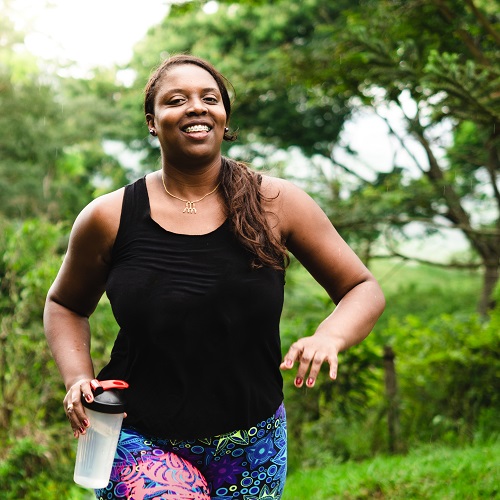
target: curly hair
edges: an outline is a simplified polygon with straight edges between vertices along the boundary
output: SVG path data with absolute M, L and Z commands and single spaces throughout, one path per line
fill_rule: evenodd
M 257 268 L 265 266 L 284 271 L 289 262 L 289 256 L 285 245 L 275 237 L 262 203 L 266 199 L 261 192 L 262 175 L 252 170 L 245 164 L 222 156 L 220 180 L 220 189 L 232 230 L 240 242 L 253 256 L 252 267 Z M 153 72 L 145 88 L 144 109 L 145 115 L 154 113 L 154 105 L 157 88 L 157 84 L 171 67 L 186 64 L 192 64 L 200 67 L 208 72 L 214 78 L 220 91 L 228 123 L 231 115 L 231 100 L 227 86 L 233 88 L 229 81 L 207 61 L 191 55 L 177 55 L 168 58 Z M 235 141 L 238 135 L 227 130 L 224 134 L 224 141 Z

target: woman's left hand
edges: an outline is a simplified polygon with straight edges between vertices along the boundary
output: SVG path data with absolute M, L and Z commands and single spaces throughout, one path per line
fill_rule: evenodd
M 304 337 L 293 343 L 284 358 L 280 366 L 281 369 L 286 370 L 292 369 L 297 360 L 299 365 L 296 377 L 294 383 L 295 387 L 301 387 L 305 381 L 307 387 L 312 387 L 314 386 L 322 365 L 326 362 L 329 364 L 329 375 L 332 380 L 337 378 L 338 356 L 339 350 L 331 336 L 324 333 L 317 333 L 310 337 Z

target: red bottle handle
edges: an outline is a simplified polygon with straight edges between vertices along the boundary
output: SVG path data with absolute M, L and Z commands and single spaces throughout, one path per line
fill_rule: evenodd
M 130 385 L 126 382 L 121 380 L 110 380 L 100 381 L 94 378 L 90 383 L 93 392 L 95 396 L 97 396 L 107 390 L 114 389 L 127 389 Z

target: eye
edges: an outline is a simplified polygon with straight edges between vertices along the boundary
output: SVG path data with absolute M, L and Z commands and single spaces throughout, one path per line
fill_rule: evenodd
M 204 99 L 205 101 L 213 104 L 217 104 L 219 101 L 219 100 L 216 96 L 208 95 L 209 96 L 205 96 Z
M 185 98 L 184 97 L 176 96 L 168 99 L 166 103 L 167 105 L 171 105 L 174 106 L 183 104 L 185 102 Z

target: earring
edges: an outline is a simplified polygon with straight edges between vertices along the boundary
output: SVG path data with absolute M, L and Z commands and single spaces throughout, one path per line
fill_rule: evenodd
M 153 129 L 149 129 L 149 131 L 150 135 L 155 137 L 157 135 L 155 130 Z
M 229 130 L 229 128 L 227 127 L 226 128 L 225 126 L 224 131 L 226 134 Z

